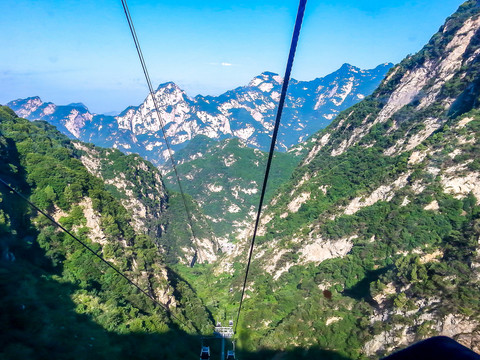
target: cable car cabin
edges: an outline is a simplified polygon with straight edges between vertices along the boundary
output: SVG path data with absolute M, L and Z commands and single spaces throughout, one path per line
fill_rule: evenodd
M 229 326 L 232 327 L 233 325 L 233 320 L 230 320 L 229 322 Z
M 226 360 L 235 360 L 235 355 L 233 350 L 229 350 L 228 349 L 227 356 Z
M 209 346 L 203 346 L 201 350 L 200 356 L 200 360 L 209 360 L 210 358 L 210 350 Z

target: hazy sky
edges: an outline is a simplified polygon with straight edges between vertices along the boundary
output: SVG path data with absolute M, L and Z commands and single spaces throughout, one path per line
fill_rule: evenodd
M 99 113 L 122 110 L 129 105 L 139 105 L 148 92 L 123 11 L 120 0 L 20 0 L 10 1 L 2 0 L 0 6 L 0 103 L 35 95 L 59 105 L 82 101 L 91 111 Z M 174 81 L 190 95 L 217 95 L 227 90 L 246 84 L 255 76 L 264 71 L 271 71 L 283 74 L 299 0 L 216 0 L 212 1 L 198 0 L 129 0 L 130 10 L 154 86 L 166 81 Z M 346 62 L 362 68 L 372 68 L 383 62 L 398 62 L 406 55 L 419 50 L 463 1 L 457 0 L 424 1 L 354 0 L 308 0 L 307 7 L 292 76 L 300 80 L 310 80 L 330 73 Z

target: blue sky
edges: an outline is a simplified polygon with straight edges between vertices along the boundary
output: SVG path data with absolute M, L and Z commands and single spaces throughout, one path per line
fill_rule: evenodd
M 148 91 L 123 12 L 120 0 L 83 1 L 57 0 L 17 0 L 0 2 L 0 103 L 35 95 L 60 105 L 81 101 L 96 113 L 120 111 L 130 105 L 137 105 L 143 101 Z M 246 84 L 255 76 L 266 70 L 283 74 L 298 4 L 298 0 L 215 0 L 211 1 L 183 0 L 167 1 L 129 0 L 130 10 L 154 86 L 166 81 L 174 81 L 190 95 L 217 95 L 227 90 Z M 328 74 L 347 62 L 362 68 L 372 68 L 383 62 L 398 62 L 408 54 L 419 50 L 463 1 L 457 0 L 426 1 L 350 0 L 308 0 L 307 7 L 292 76 L 300 80 L 310 80 Z

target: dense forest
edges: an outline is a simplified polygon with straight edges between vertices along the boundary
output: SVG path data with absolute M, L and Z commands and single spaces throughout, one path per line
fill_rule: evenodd
M 202 212 L 209 220 L 216 237 L 229 239 L 234 242 L 238 231 L 244 230 L 246 224 L 250 223 L 252 214 L 258 204 L 258 195 L 262 184 L 266 161 L 268 154 L 263 151 L 247 147 L 245 143 L 239 139 L 229 139 L 217 142 L 204 136 L 197 136 L 187 147 L 175 154 L 175 159 L 180 164 L 176 167 L 181 175 L 181 182 L 185 192 L 192 197 L 201 208 Z M 291 151 L 286 153 L 276 152 L 274 159 L 274 166 L 269 178 L 270 186 L 266 195 L 267 201 L 271 199 L 279 186 L 286 182 L 301 159 L 302 151 L 295 152 Z M 164 176 L 166 187 L 179 192 L 177 180 L 173 171 Z
M 438 334 L 447 334 L 478 350 L 477 333 L 479 321 L 478 241 L 480 236 L 479 177 L 480 116 L 479 112 L 478 1 L 467 1 L 445 24 L 422 50 L 393 67 L 380 87 L 368 98 L 340 114 L 329 127 L 315 135 L 316 143 L 294 172 L 289 182 L 280 188 L 266 210 L 256 248 L 239 336 L 242 346 L 252 349 L 264 348 L 287 349 L 316 347 L 332 350 L 347 358 L 378 357 L 418 340 Z M 239 300 L 238 292 L 228 293 L 227 288 L 241 289 L 244 268 L 238 264 L 246 258 L 243 254 L 232 254 L 219 266 L 179 270 L 188 279 L 196 278 L 197 291 L 202 298 L 207 298 L 208 279 L 232 263 L 217 279 L 215 286 L 225 289 L 214 304 L 205 303 L 216 317 L 231 317 Z M 455 55 L 452 51 L 455 46 L 464 52 Z M 249 238 L 242 243 L 246 252 Z M 410 83 L 422 84 L 412 90 Z
M 9 108 L 1 107 L 0 112 L 0 148 L 3 165 L 0 170 L 1 178 L 57 220 L 83 242 L 150 293 L 154 297 L 169 305 L 170 310 L 181 322 L 173 322 L 171 316 L 138 291 L 73 239 L 57 228 L 48 219 L 32 210 L 27 203 L 3 187 L 1 192 L 0 213 L 2 312 L 0 323 L 3 329 L 1 352 L 5 358 L 130 358 L 152 358 L 160 346 L 165 356 L 196 355 L 198 345 L 193 341 L 191 348 L 183 343 L 194 329 L 202 332 L 211 330 L 211 321 L 207 312 L 188 284 L 164 265 L 163 254 L 150 236 L 135 231 L 129 221 L 128 212 L 106 188 L 103 182 L 89 173 L 77 157 L 72 142 L 44 122 L 32 122 L 18 118 Z M 101 237 L 97 238 L 87 224 L 85 213 L 88 208 L 98 214 Z

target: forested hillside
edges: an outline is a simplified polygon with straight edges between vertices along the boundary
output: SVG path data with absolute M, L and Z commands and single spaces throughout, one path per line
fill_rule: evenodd
M 479 86 L 480 8 L 477 1 L 467 1 L 441 28 L 418 54 L 408 57 L 393 68 L 373 95 L 340 114 L 330 126 L 315 136 L 317 142 L 295 171 L 292 180 L 278 191 L 263 216 L 247 290 L 244 315 L 239 336 L 245 346 L 283 349 L 317 347 L 333 350 L 349 358 L 378 357 L 423 338 L 437 334 L 451 336 L 478 351 L 480 347 L 478 330 L 480 325 L 478 256 L 480 235 L 480 214 L 479 161 L 480 139 Z M 243 279 L 243 266 L 248 240 L 247 236 L 238 251 L 225 258 L 211 271 L 224 273 L 215 286 L 234 287 L 234 294 L 222 293 L 220 306 L 213 313 L 234 313 Z
M 189 209 L 194 215 L 195 219 L 192 223 L 194 230 L 195 237 L 185 224 L 189 223 L 182 198 L 178 192 L 166 190 L 160 171 L 153 165 L 136 154 L 126 156 L 118 150 L 101 148 L 93 145 L 76 141 L 72 141 L 75 153 L 90 173 L 103 180 L 105 187 L 127 210 L 132 219 L 131 224 L 139 232 L 149 235 L 156 243 L 168 263 L 175 263 L 179 261 L 186 263 L 190 263 L 196 251 L 200 262 L 215 260 L 218 254 L 218 246 L 216 234 L 212 232 L 210 224 L 203 214 L 197 203 L 187 194 L 185 200 Z
M 179 151 L 175 158 L 180 164 L 177 168 L 185 192 L 194 198 L 209 221 L 216 237 L 223 243 L 224 250 L 228 252 L 231 247 L 231 243 L 251 222 L 257 207 L 267 158 L 268 154 L 260 150 L 247 147 L 245 143 L 238 139 L 229 139 L 218 142 L 203 136 L 198 136 L 186 148 Z M 270 178 L 270 188 L 266 195 L 267 199 L 271 199 L 274 193 L 280 186 L 289 179 L 301 157 L 292 152 L 282 153 L 277 151 L 274 158 L 275 165 Z M 179 191 L 175 175 L 173 171 L 165 175 L 166 187 Z
M 128 212 L 109 191 L 102 180 L 91 175 L 78 158 L 74 144 L 48 124 L 20 119 L 8 108 L 0 107 L 0 149 L 2 162 L 0 177 L 48 213 L 100 255 L 120 270 L 158 301 L 166 305 L 183 323 L 176 324 L 169 315 L 128 283 L 72 238 L 54 226 L 48 219 L 32 210 L 27 203 L 1 185 L 0 224 L 2 311 L 0 322 L 2 327 L 1 356 L 5 358 L 123 358 L 152 357 L 154 347 L 164 346 L 166 353 L 175 356 L 197 353 L 197 347 L 187 348 L 180 339 L 183 331 L 192 332 L 192 327 L 207 333 L 211 331 L 212 321 L 199 300 L 189 286 L 164 264 L 162 252 L 149 235 L 134 231 Z M 129 163 L 124 155 L 117 154 L 119 158 L 115 165 L 120 172 L 122 161 Z

